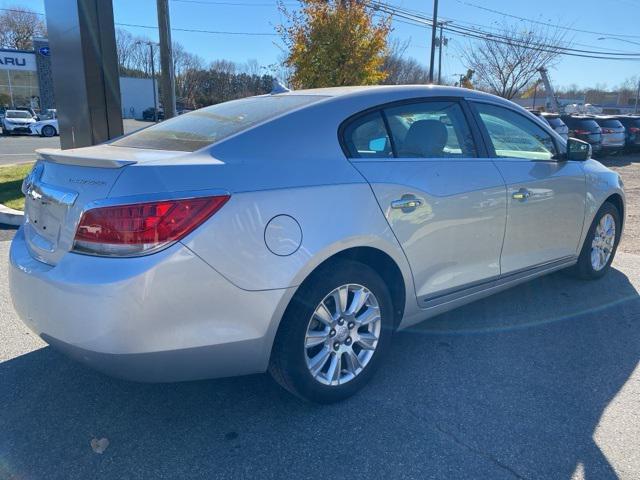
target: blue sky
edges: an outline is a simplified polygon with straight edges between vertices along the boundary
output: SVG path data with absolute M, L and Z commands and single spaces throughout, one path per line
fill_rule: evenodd
M 601 32 L 598 34 L 568 32 L 575 48 L 616 50 L 630 52 L 640 52 L 640 5 L 640 0 L 544 0 L 526 1 L 486 0 L 440 0 L 440 17 L 465 26 L 471 23 L 488 27 L 504 21 L 515 23 L 520 21 L 478 7 L 582 30 Z M 276 36 L 228 35 L 179 31 L 174 29 L 179 28 L 233 32 L 274 33 L 274 27 L 282 21 L 274 0 L 170 0 L 173 38 L 183 44 L 188 51 L 198 54 L 206 60 L 227 59 L 241 63 L 253 58 L 265 66 L 276 62 L 281 54 Z M 624 61 L 598 60 L 573 57 L 562 57 L 558 65 L 550 72 L 553 83 L 557 86 L 575 84 L 588 87 L 600 83 L 614 88 L 625 79 L 640 74 L 640 61 Z M 116 23 L 143 25 L 156 25 L 155 0 L 113 0 Z M 394 21 L 393 37 L 410 42 L 406 54 L 426 65 L 428 61 L 430 38 L 430 30 Z M 464 71 L 459 56 L 469 41 L 459 37 L 453 37 L 445 51 L 443 73 L 447 77 Z M 390 4 L 430 14 L 432 10 L 432 0 L 385 0 Z M 44 13 L 44 0 L 0 0 L 0 9 L 18 4 Z M 137 35 L 157 38 L 156 30 L 137 27 L 122 27 Z M 618 40 L 597 40 L 600 36 L 631 35 L 625 39 L 639 43 L 634 45 Z M 287 4 L 295 7 L 293 0 L 286 0 Z M 231 5 L 227 3 L 239 3 L 243 5 Z

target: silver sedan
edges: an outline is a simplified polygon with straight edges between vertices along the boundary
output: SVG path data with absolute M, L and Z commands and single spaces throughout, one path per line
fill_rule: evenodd
M 487 94 L 447 87 L 410 86 L 337 88 L 279 93 L 233 101 L 198 110 L 98 146 L 73 150 L 45 150 L 24 184 L 27 217 L 12 243 L 10 281 L 14 304 L 24 323 L 54 347 L 92 367 L 117 376 L 144 381 L 180 381 L 269 371 L 280 384 L 301 398 L 330 403 L 352 395 L 369 380 L 389 349 L 394 331 L 549 272 L 566 269 L 583 278 L 598 279 L 609 270 L 622 232 L 625 204 L 621 178 L 590 157 L 590 145 L 572 138 L 566 143 L 548 124 L 512 103 Z

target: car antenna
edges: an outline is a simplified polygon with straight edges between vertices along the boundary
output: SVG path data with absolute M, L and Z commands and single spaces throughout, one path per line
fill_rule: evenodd
M 270 93 L 271 95 L 290 92 L 291 90 L 284 85 L 278 78 L 273 78 L 272 89 Z

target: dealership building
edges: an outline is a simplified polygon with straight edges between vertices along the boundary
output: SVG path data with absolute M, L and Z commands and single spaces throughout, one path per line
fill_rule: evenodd
M 34 49 L 30 51 L 0 49 L 0 109 L 29 108 L 43 112 L 49 109 L 56 108 L 51 69 L 51 58 L 54 53 L 50 50 L 47 39 L 38 38 L 33 40 Z M 145 78 L 120 77 L 121 106 L 123 118 L 132 118 L 141 119 L 144 110 L 154 106 L 153 80 Z

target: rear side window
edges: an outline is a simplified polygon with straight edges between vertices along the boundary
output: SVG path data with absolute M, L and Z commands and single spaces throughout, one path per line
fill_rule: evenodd
M 344 131 L 343 138 L 349 154 L 349 158 L 388 158 L 393 156 L 390 140 L 386 128 L 382 115 L 380 111 L 377 111 L 358 118 L 347 126 Z
M 497 156 L 504 158 L 520 158 L 530 160 L 551 160 L 556 153 L 556 147 L 550 134 L 532 121 L 521 115 L 509 109 L 487 104 L 477 103 L 476 106 L 482 121 L 487 130 Z
M 460 105 L 456 102 L 435 102 L 430 102 L 406 104 L 384 109 L 396 150 L 397 158 L 458 158 L 478 157 L 472 135 Z
M 314 103 L 327 97 L 312 95 L 279 95 L 271 96 L 253 97 L 222 103 L 187 113 L 139 131 L 115 141 L 111 145 L 115 146 L 164 150 L 174 150 L 191 152 L 205 147 L 223 139 L 247 129 L 264 121 L 300 107 Z

